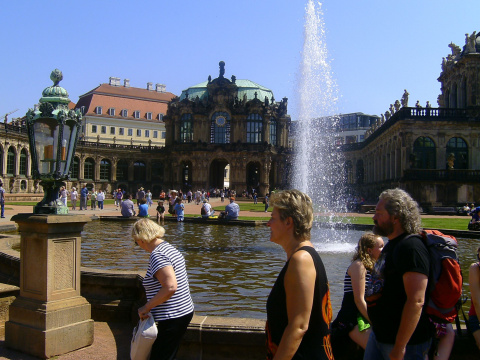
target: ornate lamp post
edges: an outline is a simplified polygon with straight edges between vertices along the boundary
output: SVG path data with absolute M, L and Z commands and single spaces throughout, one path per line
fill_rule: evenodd
M 68 175 L 79 134 L 82 114 L 68 109 L 68 93 L 58 85 L 63 76 L 59 70 L 54 70 L 51 75 L 54 85 L 46 88 L 43 92 L 39 110 L 29 110 L 27 114 L 27 122 L 34 177 L 44 187 L 45 198 L 34 207 L 34 214 L 17 214 L 11 218 L 17 223 L 21 238 L 20 245 L 20 294 L 9 307 L 9 319 L 5 324 L 5 342 L 8 347 L 42 358 L 48 358 L 91 345 L 93 341 L 93 321 L 91 317 L 91 306 L 80 293 L 81 277 L 80 271 L 81 257 L 81 231 L 90 218 L 84 215 L 69 215 L 67 207 L 58 199 L 60 186 L 64 185 Z
M 64 180 L 68 180 L 72 160 L 78 139 L 81 126 L 82 116 L 81 112 L 68 109 L 69 100 L 67 91 L 58 85 L 63 78 L 62 72 L 56 68 L 49 77 L 55 84 L 43 90 L 39 110 L 30 109 L 27 113 L 27 126 L 32 162 L 33 178 L 39 180 L 45 192 L 44 199 L 34 207 L 34 214 L 68 214 L 68 209 L 59 198 L 59 190 L 61 186 L 65 186 Z

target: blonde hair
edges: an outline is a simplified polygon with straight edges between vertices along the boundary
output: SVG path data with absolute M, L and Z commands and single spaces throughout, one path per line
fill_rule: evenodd
M 140 240 L 144 242 L 149 243 L 158 238 L 162 238 L 165 233 L 165 229 L 150 219 L 145 218 L 139 220 L 135 222 L 132 228 L 132 233 L 131 231 L 132 236 L 135 241 Z
M 373 270 L 376 261 L 371 256 L 368 252 L 368 249 L 373 249 L 376 245 L 376 240 L 381 237 L 370 232 L 365 232 L 361 237 L 355 249 L 355 253 L 353 256 L 352 261 L 360 260 L 367 270 Z
M 310 233 L 313 223 L 313 206 L 311 198 L 307 194 L 295 189 L 291 189 L 273 193 L 270 199 L 270 205 L 278 209 L 281 220 L 283 221 L 290 217 L 292 218 L 294 225 L 294 235 L 297 240 L 303 240 L 310 239 Z

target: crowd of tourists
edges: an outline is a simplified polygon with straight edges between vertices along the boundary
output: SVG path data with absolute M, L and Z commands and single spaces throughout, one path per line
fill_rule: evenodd
M 273 209 L 267 225 L 270 230 L 270 240 L 283 248 L 287 260 L 274 283 L 266 303 L 266 359 L 332 359 L 344 349 L 350 340 L 365 359 L 448 359 L 454 343 L 453 325 L 427 314 L 427 302 L 434 296 L 429 293 L 433 260 L 422 234 L 419 205 L 402 189 L 390 189 L 380 194 L 373 218 L 373 233 L 365 233 L 359 240 L 351 262 L 346 271 L 344 281 L 344 296 L 340 310 L 333 322 L 328 279 L 322 260 L 311 241 L 311 232 L 313 221 L 313 209 L 311 197 L 297 190 L 287 190 L 273 193 L 268 203 Z M 153 315 L 158 328 L 158 336 L 152 348 L 151 359 L 174 359 L 182 338 L 192 317 L 194 307 L 190 294 L 184 258 L 179 251 L 162 239 L 166 230 L 156 222 L 143 219 L 135 223 L 131 234 L 138 246 L 151 254 L 146 276 L 143 282 L 147 296 L 147 303 L 137 310 L 141 320 Z M 472 300 L 469 325 L 480 349 L 480 327 L 477 314 L 480 310 L 480 247 L 477 254 L 479 262 L 471 264 L 469 278 Z M 176 194 L 174 210 L 184 200 Z M 230 197 L 230 204 L 235 209 L 235 197 Z M 341 358 L 356 358 L 351 354 Z M 384 236 L 389 241 L 384 245 Z M 450 294 L 440 294 L 446 298 Z

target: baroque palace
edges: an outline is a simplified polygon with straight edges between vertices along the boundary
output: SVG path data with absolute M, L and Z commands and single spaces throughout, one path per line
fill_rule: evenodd
M 346 157 L 345 170 L 347 181 L 355 193 L 371 201 L 375 200 L 382 190 L 393 187 L 401 187 L 410 193 L 425 208 L 437 206 L 454 206 L 480 202 L 480 34 L 474 33 L 470 35 L 466 34 L 465 45 L 461 48 L 453 43 L 449 45 L 451 52 L 442 62 L 440 75 L 438 80 L 441 84 L 441 93 L 438 97 L 438 108 L 418 105 L 408 107 L 408 93 L 405 91 L 402 101 L 397 101 L 366 134 L 364 142 L 342 146 Z
M 225 175 L 228 169 L 228 186 L 238 192 L 255 188 L 262 195 L 275 188 L 287 187 L 292 158 L 290 131 L 292 123 L 287 111 L 287 99 L 276 102 L 272 91 L 251 81 L 225 77 L 225 64 L 221 61 L 219 76 L 188 88 L 178 97 L 165 91 L 165 86 L 148 84 L 146 89 L 131 88 L 127 79 L 122 86 L 117 77 L 81 96 L 75 107 L 84 115 L 83 136 L 77 147 L 67 188 L 86 186 L 104 189 L 108 193 L 119 187 L 132 192 L 142 186 L 157 196 L 161 189 L 211 189 L 225 186 Z M 405 188 L 426 209 L 437 206 L 456 206 L 480 201 L 480 36 L 475 33 L 466 36 L 464 47 L 450 43 L 451 53 L 443 59 L 440 76 L 441 90 L 436 107 L 415 105 L 409 107 L 409 95 L 407 91 L 379 118 L 359 113 L 347 115 L 348 124 L 359 114 L 365 118 L 358 127 L 370 126 L 364 136 L 352 133 L 361 142 L 355 142 L 340 131 L 335 141 L 345 156 L 344 171 L 350 192 L 374 202 L 381 191 L 393 187 Z M 31 179 L 30 157 L 26 132 L 21 119 L 7 124 L 0 131 L 0 172 L 7 191 L 11 193 L 35 193 L 39 186 Z M 49 96 L 69 96 L 62 87 L 47 87 L 41 97 L 46 102 Z
M 157 197 L 161 190 L 176 189 L 188 190 L 224 188 L 225 172 L 229 169 L 228 186 L 238 192 L 255 189 L 262 195 L 274 188 L 286 186 L 285 167 L 291 152 L 288 147 L 288 134 L 291 120 L 287 112 L 287 98 L 276 103 L 272 91 L 249 80 L 237 80 L 234 75 L 229 79 L 225 78 L 225 63 L 220 61 L 220 72 L 218 77 L 184 90 L 179 98 L 165 91 L 165 85 L 147 83 L 147 89 L 132 88 L 126 79 L 121 86 L 119 78 L 111 77 L 108 84 L 103 84 L 81 96 L 76 105 L 70 103 L 70 108 L 79 109 L 83 116 L 81 139 L 78 144 L 72 163 L 70 179 L 67 183 L 67 189 L 79 188 L 86 184 L 88 188 L 102 189 L 109 194 L 118 187 L 134 193 L 140 186 L 150 190 Z M 38 183 L 32 180 L 30 153 L 24 120 L 18 119 L 10 123 L 5 122 L 5 127 L 0 132 L 0 172 L 7 191 L 11 193 L 34 193 L 40 191 Z M 57 85 L 47 87 L 42 94 L 41 103 L 60 98 L 68 103 L 68 92 Z

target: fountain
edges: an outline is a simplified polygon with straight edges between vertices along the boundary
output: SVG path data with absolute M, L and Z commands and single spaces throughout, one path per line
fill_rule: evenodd
M 265 319 L 265 304 L 272 285 L 284 264 L 285 257 L 282 249 L 269 241 L 269 229 L 265 227 L 242 227 L 222 225 L 201 225 L 194 223 L 165 222 L 166 233 L 164 238 L 184 254 L 196 313 L 202 315 L 241 317 Z M 134 246 L 130 235 L 132 223 L 94 221 L 85 226 L 82 238 L 82 266 L 89 268 L 98 268 L 100 263 L 102 268 L 111 271 L 144 271 L 148 263 L 148 253 Z M 335 234 L 333 230 L 315 227 L 313 231 L 313 244 L 320 253 L 327 269 L 331 288 L 333 311 L 338 311 L 343 295 L 343 280 L 344 272 L 350 261 L 350 255 L 361 232 L 357 231 L 350 231 L 350 241 L 345 243 L 328 242 Z
M 316 6 L 313 0 L 309 0 L 306 6 L 304 37 L 298 93 L 299 99 L 299 111 L 295 144 L 296 151 L 295 162 L 296 166 L 294 182 L 294 187 L 308 194 L 312 199 L 317 210 L 328 213 L 333 219 L 333 211 L 342 212 L 345 203 L 342 198 L 344 191 L 343 165 L 344 161 L 341 153 L 335 148 L 335 130 L 339 119 L 331 115 L 336 113 L 337 87 L 332 75 L 325 38 L 325 29 L 320 2 Z

